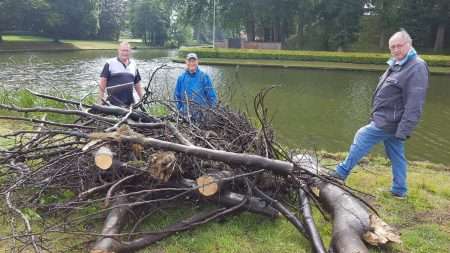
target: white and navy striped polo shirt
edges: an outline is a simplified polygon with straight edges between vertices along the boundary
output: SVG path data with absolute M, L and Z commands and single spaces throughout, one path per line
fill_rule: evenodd
M 108 59 L 104 67 L 100 76 L 107 79 L 107 88 L 106 88 L 108 96 L 107 100 L 111 102 L 111 104 L 119 106 L 128 106 L 134 102 L 133 95 L 133 89 L 134 85 L 138 83 L 141 79 L 139 72 L 136 65 L 134 61 L 130 59 L 128 65 L 122 63 L 118 57 Z

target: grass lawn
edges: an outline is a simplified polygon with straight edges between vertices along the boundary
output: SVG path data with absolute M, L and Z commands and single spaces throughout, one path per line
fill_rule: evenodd
M 43 51 L 66 50 L 113 50 L 117 49 L 119 42 L 115 41 L 86 40 L 62 40 L 58 43 L 49 38 L 37 36 L 23 35 L 3 35 L 3 41 L 0 45 L 0 52 L 27 51 Z M 133 47 L 142 48 L 149 48 L 139 39 L 121 39 L 121 41 L 128 41 Z
M 7 42 L 50 42 L 53 40 L 50 38 L 40 36 L 24 35 L 3 35 L 3 40 Z

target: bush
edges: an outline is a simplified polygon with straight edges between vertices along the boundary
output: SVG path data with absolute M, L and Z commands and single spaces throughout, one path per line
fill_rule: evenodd
M 345 63 L 372 64 L 385 64 L 390 55 L 386 53 L 372 53 L 350 52 L 339 52 L 317 51 L 302 51 L 280 50 L 269 50 L 247 49 L 199 48 L 181 48 L 179 51 L 179 56 L 184 58 L 185 55 L 189 52 L 196 52 L 200 58 L 214 58 L 237 59 L 253 59 L 276 60 L 312 61 L 340 62 Z M 438 55 L 420 55 L 427 62 L 429 66 L 439 66 L 450 67 L 450 56 Z

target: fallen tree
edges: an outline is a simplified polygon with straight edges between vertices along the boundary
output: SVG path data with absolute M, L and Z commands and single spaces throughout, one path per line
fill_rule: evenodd
M 375 245 L 401 241 L 395 231 L 381 220 L 373 208 L 353 191 L 329 178 L 312 156 L 303 154 L 288 154 L 276 143 L 273 131 L 269 126 L 263 101 L 268 91 L 263 91 L 255 99 L 255 109 L 261 128 L 255 128 L 244 114 L 233 111 L 225 107 L 204 110 L 204 121 L 195 124 L 177 113 L 157 118 L 139 110 L 157 102 L 147 96 L 143 103 L 134 108 L 117 108 L 112 106 L 94 105 L 32 92 L 36 96 L 63 104 L 65 109 L 45 107 L 23 108 L 13 104 L 0 104 L 0 108 L 14 112 L 16 116 L 4 116 L 9 120 L 28 121 L 35 125 L 33 129 L 16 131 L 2 136 L 11 139 L 15 144 L 0 151 L 1 171 L 4 181 L 0 189 L 8 204 L 11 232 L 8 239 L 23 247 L 30 245 L 35 252 L 44 251 L 50 242 L 46 235 L 53 233 L 73 233 L 98 238 L 87 247 L 92 252 L 131 252 L 150 245 L 175 233 L 193 229 L 216 219 L 221 219 L 247 211 L 273 218 L 283 216 L 296 227 L 300 234 L 310 241 L 313 252 L 327 252 L 312 216 L 311 204 L 328 213 L 333 220 L 333 232 L 330 252 L 368 252 L 365 242 Z M 207 206 L 214 205 L 218 208 L 197 213 L 158 231 L 139 231 L 140 224 L 155 211 L 171 207 L 183 206 L 187 202 L 193 205 Z M 24 231 L 14 217 L 20 217 L 24 224 L 29 224 L 32 215 L 39 217 L 65 217 L 62 222 L 46 223 L 37 233 L 28 225 Z M 94 223 L 100 216 L 105 219 L 103 230 L 99 233 L 77 230 L 81 225 Z M 36 117 L 43 114 L 56 115 L 71 115 L 76 118 L 72 122 L 54 121 Z M 298 208 L 294 209 L 286 202 L 297 201 Z M 164 101 L 159 106 L 170 107 L 171 101 Z M 85 215 L 80 215 L 80 210 L 95 210 Z M 19 210 L 28 210 L 29 214 L 25 215 Z

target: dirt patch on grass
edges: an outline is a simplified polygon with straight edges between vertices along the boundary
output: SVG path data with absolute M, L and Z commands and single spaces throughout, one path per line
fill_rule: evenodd
M 438 210 L 428 211 L 416 213 L 415 217 L 413 218 L 419 223 L 432 223 L 440 225 L 447 226 L 447 231 L 445 232 L 450 232 L 450 207 L 447 207 L 449 208 Z

